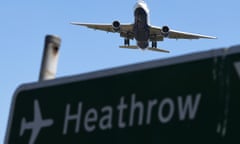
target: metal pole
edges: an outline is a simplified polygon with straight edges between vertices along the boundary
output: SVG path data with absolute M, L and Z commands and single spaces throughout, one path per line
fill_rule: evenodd
M 39 81 L 47 80 L 52 79 L 54 79 L 57 71 L 57 66 L 59 54 L 58 53 L 60 47 L 61 39 L 59 37 L 52 35 L 47 35 L 45 38 L 44 52 L 43 53 L 42 61 L 39 78 Z

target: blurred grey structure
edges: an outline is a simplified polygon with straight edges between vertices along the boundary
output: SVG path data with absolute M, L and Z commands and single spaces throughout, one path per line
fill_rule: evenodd
M 45 38 L 45 42 L 43 54 L 42 61 L 39 78 L 39 81 L 47 80 L 52 79 L 54 79 L 57 71 L 57 67 L 59 54 L 59 50 L 61 42 L 61 39 L 59 37 L 52 35 L 47 35 Z

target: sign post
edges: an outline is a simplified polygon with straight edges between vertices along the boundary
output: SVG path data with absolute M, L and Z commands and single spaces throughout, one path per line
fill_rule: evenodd
M 206 142 L 211 143 L 226 141 L 233 139 L 237 140 L 239 124 L 239 117 L 235 118 L 236 114 L 239 110 L 239 90 L 240 81 L 239 72 L 240 50 L 234 47 L 227 53 L 222 49 L 174 58 L 143 63 L 76 76 L 23 85 L 17 90 L 13 98 L 9 121 L 8 128 L 5 140 L 5 144 L 22 143 L 28 144 L 49 143 L 86 143 L 90 144 L 103 143 L 108 144 L 137 143 L 141 144 L 152 143 L 197 143 L 201 144 Z

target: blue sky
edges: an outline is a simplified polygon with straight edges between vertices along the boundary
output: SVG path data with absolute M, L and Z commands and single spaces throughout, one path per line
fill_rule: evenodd
M 240 20 L 239 10 L 240 1 L 234 0 L 203 0 L 199 1 L 185 0 L 169 0 L 165 1 L 159 0 L 146 0 L 147 4 L 150 9 L 150 21 L 152 25 L 160 26 L 167 25 L 171 28 L 177 30 L 215 36 L 219 38 L 216 40 L 172 40 L 167 39 L 163 42 L 158 43 L 159 47 L 170 50 L 170 54 L 151 52 L 152 51 L 129 50 L 119 49 L 118 46 L 123 44 L 123 39 L 117 34 L 108 33 L 70 25 L 69 22 L 76 21 L 98 23 L 112 23 L 113 20 L 118 20 L 123 23 L 133 22 L 133 7 L 136 0 L 115 1 L 111 0 L 93 0 L 81 1 L 77 0 L 59 1 L 46 1 L 48 0 L 34 1 L 27 0 L 21 1 L 17 1 L 9 0 L 2 3 L 0 7 L 0 16 L 1 20 L 0 35 L 1 48 L 0 57 L 1 74 L 0 77 L 0 92 L 1 96 L 0 105 L 0 141 L 3 141 L 7 124 L 11 100 L 15 90 L 20 84 L 25 83 L 34 82 L 38 80 L 45 34 L 55 34 L 62 38 L 57 76 L 60 77 L 78 74 L 114 67 L 147 61 L 157 59 L 161 59 L 196 52 L 231 46 L 239 44 L 239 30 Z M 135 45 L 135 40 L 130 42 Z

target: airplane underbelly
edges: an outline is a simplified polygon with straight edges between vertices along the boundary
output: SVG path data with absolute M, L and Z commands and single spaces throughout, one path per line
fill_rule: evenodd
M 135 32 L 135 39 L 138 41 L 148 41 L 149 37 L 149 31 L 147 30 L 139 30 Z
M 138 48 L 139 47 L 142 49 L 146 49 L 147 48 L 149 44 L 148 41 L 137 41 Z
M 134 30 L 133 28 L 135 38 L 137 42 L 139 47 L 142 48 L 146 48 L 148 46 L 148 42 L 150 34 L 149 25 L 148 27 L 147 19 L 147 15 L 146 11 L 142 8 L 136 8 L 134 16 L 135 14 Z

